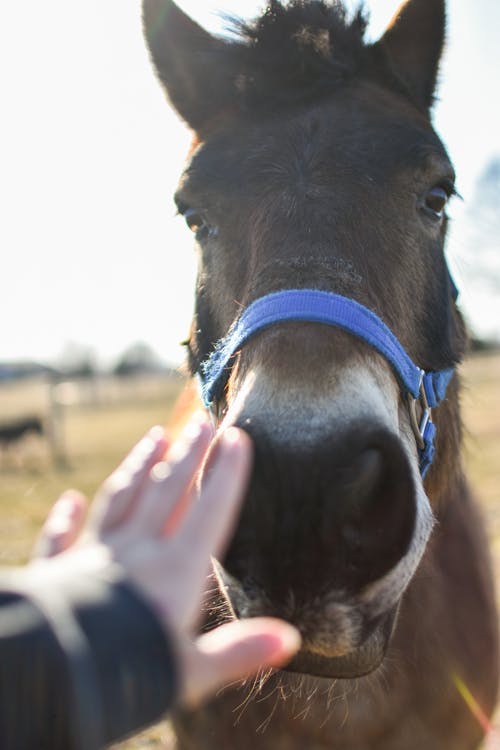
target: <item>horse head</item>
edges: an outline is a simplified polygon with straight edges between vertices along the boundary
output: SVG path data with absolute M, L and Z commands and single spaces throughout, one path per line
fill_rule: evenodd
M 462 355 L 465 337 L 445 259 L 446 203 L 454 192 L 454 172 L 445 148 L 431 125 L 430 113 L 445 27 L 444 0 L 409 0 L 377 43 L 364 42 L 365 20 L 360 12 L 350 19 L 339 3 L 293 1 L 285 7 L 274 0 L 255 24 L 237 24 L 237 36 L 225 39 L 208 35 L 169 0 L 144 0 L 145 30 L 155 68 L 174 107 L 196 134 L 176 196 L 177 207 L 195 236 L 199 262 L 195 314 L 188 348 L 191 373 L 204 373 L 213 352 L 253 304 L 284 290 L 311 290 L 347 300 L 389 330 L 409 358 L 427 373 L 450 372 Z M 437 430 L 435 461 L 423 482 L 415 421 L 420 422 L 420 401 L 410 402 L 396 370 L 383 351 L 345 325 L 327 325 L 309 318 L 281 319 L 256 331 L 224 361 L 222 380 L 208 399 L 220 430 L 234 423 L 251 433 L 255 447 L 254 470 L 239 527 L 218 575 L 236 616 L 278 615 L 298 625 L 304 646 L 289 668 L 314 675 L 353 677 L 372 671 L 383 659 L 396 620 L 400 601 L 423 556 L 432 530 L 438 493 L 457 451 L 456 377 L 433 417 Z

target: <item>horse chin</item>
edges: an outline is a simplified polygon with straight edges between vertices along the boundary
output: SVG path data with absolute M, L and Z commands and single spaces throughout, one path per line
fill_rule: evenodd
M 361 677 L 371 673 L 379 667 L 385 657 L 394 628 L 397 615 L 397 607 L 380 618 L 376 625 L 360 646 L 348 653 L 340 656 L 329 656 L 324 652 L 320 654 L 306 647 L 301 649 L 289 664 L 284 669 L 285 671 L 327 678 L 350 679 Z
M 266 610 L 261 595 L 250 599 L 240 582 L 228 573 L 218 561 L 214 560 L 214 573 L 219 585 L 218 599 L 213 602 L 218 613 L 226 609 L 227 617 L 236 619 L 259 616 L 278 616 L 293 622 L 301 632 L 303 637 L 302 647 L 295 657 L 284 667 L 285 671 L 327 678 L 351 679 L 369 674 L 379 667 L 385 656 L 396 624 L 399 607 L 399 602 L 376 614 L 360 602 L 347 604 L 338 603 L 328 606 L 318 620 L 321 609 L 316 612 L 315 621 L 328 622 L 328 628 L 310 628 L 283 609 Z

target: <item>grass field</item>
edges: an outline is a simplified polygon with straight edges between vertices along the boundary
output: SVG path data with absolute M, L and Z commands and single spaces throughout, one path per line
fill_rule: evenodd
M 66 466 L 55 465 L 47 445 L 35 438 L 15 452 L 0 455 L 0 526 L 1 531 L 0 564 L 22 563 L 28 555 L 37 531 L 51 504 L 65 487 L 74 486 L 91 497 L 101 481 L 116 465 L 132 445 L 152 424 L 167 424 L 175 400 L 182 387 L 181 380 L 155 378 L 126 384 L 109 381 L 96 387 L 70 385 L 61 391 L 61 401 L 65 402 L 61 424 Z M 469 476 L 487 521 L 497 579 L 500 584 L 500 355 L 477 357 L 469 360 L 462 369 L 464 386 L 463 403 L 464 421 L 466 425 L 465 455 Z M 0 387 L 0 420 L 31 413 L 48 414 L 48 392 L 45 384 L 39 382 Z M 162 747 L 168 727 L 163 726 L 120 745 L 121 750 Z
M 90 390 L 88 384 L 68 384 L 62 387 L 62 400 L 70 402 L 63 409 L 58 431 L 62 434 L 59 450 L 63 452 L 65 460 L 55 463 L 48 442 L 34 437 L 18 448 L 0 455 L 0 523 L 2 543 L 0 549 L 0 563 L 5 564 L 18 563 L 25 560 L 37 531 L 51 504 L 66 487 L 75 487 L 91 498 L 101 482 L 119 462 L 136 441 L 154 424 L 167 424 L 174 403 L 183 385 L 182 379 L 155 378 L 128 381 L 107 381 Z M 36 381 L 31 383 L 0 388 L 0 419 L 13 416 L 13 405 L 19 415 L 38 413 L 49 415 L 49 394 L 47 384 Z

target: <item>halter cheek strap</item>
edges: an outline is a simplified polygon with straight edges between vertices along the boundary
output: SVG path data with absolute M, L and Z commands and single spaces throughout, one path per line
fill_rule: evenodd
M 202 363 L 199 373 L 203 400 L 207 408 L 211 406 L 213 399 L 219 395 L 230 373 L 230 362 L 234 354 L 256 333 L 274 324 L 286 321 L 298 321 L 315 322 L 338 327 L 360 338 L 381 354 L 390 364 L 409 403 L 410 417 L 419 450 L 420 472 L 424 476 L 433 460 L 436 428 L 431 418 L 431 409 L 436 407 L 445 396 L 447 387 L 454 373 L 453 368 L 427 372 L 416 366 L 394 334 L 374 312 L 354 300 L 333 293 L 311 289 L 289 289 L 269 294 L 256 300 L 245 309 L 224 338 L 219 341 L 211 355 Z M 418 401 L 423 413 L 417 419 L 416 408 Z

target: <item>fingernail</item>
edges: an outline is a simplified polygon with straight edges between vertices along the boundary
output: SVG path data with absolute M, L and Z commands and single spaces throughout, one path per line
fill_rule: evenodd
M 232 461 L 233 455 L 233 449 L 237 446 L 241 446 L 241 431 L 235 427 L 229 427 L 217 435 L 216 440 L 212 443 L 207 461 L 205 465 L 204 472 L 207 476 L 215 467 L 219 460 L 226 458 Z
M 134 447 L 128 455 L 126 459 L 129 464 L 134 468 L 138 468 L 144 459 L 148 457 L 151 453 L 157 449 L 159 442 L 165 439 L 165 431 L 163 427 L 157 425 L 151 428 L 144 436 Z
M 71 491 L 67 491 L 57 500 L 52 509 L 51 514 L 58 515 L 58 516 L 63 515 L 71 515 L 74 513 L 77 502 L 75 498 L 71 493 Z
M 297 629 L 286 623 L 282 622 L 280 627 L 279 632 L 262 636 L 262 641 L 268 653 L 268 657 L 271 663 L 275 660 L 279 664 L 288 659 L 300 650 L 301 641 L 301 637 Z
M 284 622 L 281 626 L 281 638 L 282 646 L 288 653 L 296 653 L 300 648 L 302 640 L 299 631 L 294 627 Z
M 177 462 L 181 460 L 197 442 L 205 430 L 206 424 L 206 420 L 197 415 L 185 426 L 178 439 L 172 446 L 168 454 L 168 458 L 170 461 Z
M 152 468 L 151 473 L 151 478 L 156 481 L 160 482 L 166 479 L 170 476 L 172 471 L 170 464 L 166 461 L 160 461 Z
M 68 532 L 74 523 L 75 505 L 75 501 L 68 495 L 63 495 L 55 503 L 46 521 L 46 529 L 52 534 L 62 534 Z
M 46 529 L 50 534 L 55 535 L 60 535 L 65 534 L 69 532 L 73 525 L 69 516 L 56 515 L 58 516 L 52 516 L 48 519 Z
M 189 421 L 182 431 L 181 436 L 181 440 L 184 436 L 188 439 L 195 439 L 200 433 L 204 426 L 208 424 L 205 416 L 203 413 L 197 412 Z
M 241 433 L 239 429 L 235 427 L 228 427 L 224 432 L 222 436 L 224 443 L 228 446 L 232 446 L 240 442 L 241 438 Z
M 145 441 L 147 445 L 152 446 L 151 444 L 155 445 L 159 442 L 165 438 L 165 429 L 159 425 L 155 425 L 147 432 L 143 440 Z

